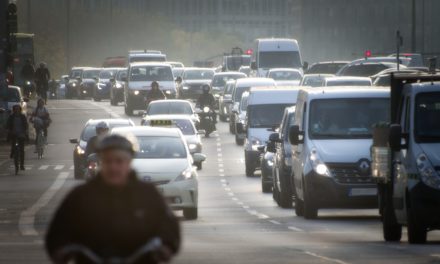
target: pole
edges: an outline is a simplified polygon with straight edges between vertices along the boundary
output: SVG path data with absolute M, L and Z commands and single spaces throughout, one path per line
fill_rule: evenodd
M 397 52 L 396 55 L 397 71 L 401 70 L 400 69 L 400 48 L 403 44 L 403 39 L 401 35 L 399 29 L 396 33 L 396 48 Z
M 416 51 L 416 0 L 412 0 L 412 14 L 411 31 L 411 50 L 414 54 Z
M 0 57 L 0 103 L 2 104 L 0 107 L 3 107 L 4 102 L 3 100 L 3 96 L 6 92 L 7 86 L 6 79 L 7 67 L 8 45 L 9 35 L 8 37 L 7 22 L 7 12 L 6 12 L 9 2 L 8 0 L 0 0 Z
M 66 66 L 66 71 L 68 71 L 70 67 L 70 0 L 65 0 L 66 10 L 66 31 L 65 35 L 66 39 L 65 51 L 66 55 L 66 63 L 65 68 Z

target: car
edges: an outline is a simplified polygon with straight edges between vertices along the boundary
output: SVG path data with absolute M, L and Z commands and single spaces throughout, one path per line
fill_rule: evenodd
M 198 131 L 195 126 L 194 122 L 192 120 L 189 116 L 179 115 L 153 115 L 145 118 L 143 124 L 144 126 L 161 127 L 172 127 L 180 129 L 185 139 L 192 156 L 196 153 L 202 153 L 202 142 L 200 134 L 204 134 L 204 131 Z M 202 162 L 195 164 L 198 170 L 202 170 Z
M 251 87 L 264 87 L 275 86 L 276 84 L 274 80 L 269 78 L 260 78 L 247 78 L 237 79 L 233 87 L 232 94 L 232 105 L 231 112 L 229 120 L 229 129 L 232 134 L 235 134 L 236 130 L 236 126 L 235 113 L 239 111 L 239 105 L 241 101 L 242 94 L 247 91 L 249 91 Z
M 399 58 L 409 58 L 410 60 L 410 62 L 405 66 L 410 67 L 425 67 L 424 58 L 423 60 L 423 55 L 418 53 L 399 53 Z M 391 57 L 396 58 L 397 56 L 397 54 L 392 54 L 388 56 Z
M 82 75 L 80 81 L 78 93 L 78 98 L 83 99 L 87 97 L 92 97 L 94 92 L 97 88 L 97 84 L 99 79 L 99 75 L 101 71 L 101 68 L 87 68 L 82 71 Z
M 285 108 L 295 105 L 298 92 L 298 87 L 285 87 L 281 88 L 277 87 L 261 87 L 255 88 L 251 88 L 247 102 L 246 120 L 245 124 L 237 123 L 237 134 L 245 134 L 244 154 L 245 160 L 245 173 L 247 177 L 253 176 L 255 171 L 256 170 L 261 168 L 259 147 L 264 146 L 269 139 L 270 134 L 278 128 L 281 122 Z
M 134 63 L 137 62 L 165 62 L 166 60 L 166 55 L 161 53 L 160 51 L 139 50 L 133 50 L 129 52 L 127 60 L 128 64 Z
M 251 73 L 251 69 L 250 66 L 242 66 L 238 69 L 238 73 L 239 72 L 246 74 L 246 76 L 248 76 L 249 77 Z
M 384 63 L 392 63 L 397 64 L 397 59 L 396 57 L 388 56 L 379 56 L 375 57 L 370 57 L 360 58 L 352 61 L 345 65 L 348 66 L 353 65 L 361 63 L 369 62 Z M 399 58 L 399 64 L 406 66 L 408 66 L 411 62 L 411 58 L 406 57 L 403 57 Z
M 172 209 L 177 210 L 183 210 L 183 214 L 186 219 L 192 220 L 198 218 L 198 176 L 196 171 L 193 167 L 193 163 L 202 162 L 206 157 L 201 154 L 196 154 L 192 157 L 186 144 L 185 139 L 180 130 L 176 128 L 167 128 L 147 127 L 130 127 L 113 129 L 111 133 L 121 135 L 131 139 L 135 141 L 135 145 L 138 149 L 132 162 L 132 166 L 140 180 L 154 184 L 161 193 Z
M 324 86 L 372 86 L 372 82 L 371 78 L 367 77 L 361 77 L 341 76 L 334 76 L 336 77 L 331 77 L 325 78 L 323 87 Z
M 159 100 L 151 102 L 148 106 L 146 110 L 143 115 L 143 118 L 141 122 L 141 125 L 152 116 L 161 115 L 178 115 L 187 116 L 193 121 L 197 128 L 198 128 L 200 121 L 198 115 L 194 109 L 193 105 L 187 100 L 181 100 L 176 99 L 172 100 Z
M 14 105 L 20 105 L 22 109 L 22 113 L 27 116 L 27 103 L 29 102 L 29 98 L 24 98 L 21 91 L 21 88 L 17 86 L 8 85 L 7 93 L 6 94 L 7 110 L 12 112 L 12 109 Z
M 93 99 L 95 101 L 100 101 L 103 99 L 110 99 L 110 95 L 112 84 L 111 80 L 115 78 L 117 73 L 122 68 L 103 68 L 100 73 L 98 81 L 92 93 Z
M 59 99 L 63 99 L 66 98 L 67 85 L 69 82 L 69 75 L 62 75 L 58 81 L 57 81 L 59 85 L 58 89 L 58 93 L 57 94 Z
M 350 63 L 341 68 L 337 73 L 336 76 L 348 76 L 365 77 L 369 77 L 374 75 L 386 69 L 394 68 L 393 69 L 397 68 L 397 64 L 390 62 L 375 62 L 366 60 L 368 61 L 354 62 Z M 404 69 L 407 68 L 403 65 L 400 65 L 400 69 Z
M 313 64 L 307 69 L 306 73 L 309 74 L 335 74 L 344 66 L 350 62 L 348 61 L 327 61 L 323 62 L 318 62 Z
M 185 68 L 182 76 L 183 82 L 180 87 L 179 94 L 179 99 L 190 99 L 197 100 L 202 93 L 202 86 L 206 84 L 210 84 L 215 72 L 212 68 Z
M 181 77 L 182 77 L 184 70 L 184 68 L 172 68 L 172 70 L 174 78 Z
M 391 74 L 398 73 L 415 73 L 413 74 L 427 72 L 427 70 L 420 69 L 416 68 L 406 68 L 408 69 L 403 69 L 398 71 L 397 69 L 387 69 L 382 71 L 375 75 L 371 76 L 371 78 L 373 81 L 373 85 L 376 86 L 390 86 L 391 84 Z
M 96 125 L 101 122 L 104 121 L 108 123 L 111 130 L 116 127 L 135 126 L 135 124 L 129 119 L 89 119 L 86 123 L 80 135 L 79 139 L 74 138 L 70 139 L 70 143 L 75 145 L 73 153 L 74 173 L 74 179 L 83 179 L 85 175 L 87 157 L 85 157 L 85 153 L 87 145 L 89 139 L 96 135 Z
M 215 98 L 218 103 L 219 98 L 224 90 L 226 83 L 227 82 L 231 80 L 236 80 L 242 78 L 246 78 L 246 75 L 242 73 L 236 72 L 222 72 L 218 73 L 215 73 L 210 84 L 211 84 L 211 91 Z
M 135 63 L 131 63 L 128 69 L 128 74 L 124 88 L 125 114 L 131 116 L 134 110 L 144 110 L 147 105 L 147 95 L 151 88 L 151 84 L 154 80 L 159 83 L 160 88 L 168 98 L 175 98 L 177 93 L 176 86 L 171 67 L 169 64 L 160 62 L 137 62 Z
M 295 211 L 298 216 L 303 216 L 307 219 L 314 219 L 318 217 L 318 210 L 322 208 L 377 208 L 377 189 L 371 171 L 370 148 L 372 144 L 372 132 L 373 124 L 389 122 L 390 100 L 390 90 L 386 88 L 368 87 L 323 87 L 321 88 L 307 88 L 300 90 L 297 100 L 294 125 L 289 128 L 289 141 L 291 145 L 292 165 L 292 178 L 295 188 Z
M 218 110 L 219 116 L 220 121 L 226 122 L 230 115 L 231 115 L 232 101 L 232 93 L 235 82 L 235 80 L 230 80 L 228 81 L 227 81 L 223 89 L 223 91 L 220 95 L 219 100 L 219 106 Z
M 272 192 L 272 183 L 273 179 L 272 177 L 274 161 L 275 151 L 275 142 L 271 141 L 270 137 L 269 140 L 266 142 L 266 146 L 262 146 L 258 148 L 261 153 L 260 163 L 261 171 L 262 192 L 264 193 L 268 193 Z M 270 184 L 266 184 L 266 182 L 270 180 Z
M 249 93 L 248 91 L 247 91 L 243 93 L 241 100 L 237 108 L 233 110 L 233 112 L 235 123 L 235 134 L 234 132 L 235 138 L 235 143 L 240 146 L 244 145 L 244 144 L 246 137 L 246 133 L 241 132 L 241 133 L 236 130 L 238 129 L 236 129 L 239 123 L 240 124 L 245 125 L 246 121 L 246 116 L 248 103 Z
M 302 86 L 319 87 L 324 86 L 325 82 L 325 79 L 329 77 L 333 77 L 336 75 L 330 74 L 305 74 L 302 79 L 299 85 Z
M 90 67 L 73 67 L 70 72 L 68 77 L 66 80 L 66 99 L 70 99 L 74 97 L 79 97 L 79 89 L 81 81 L 83 70 L 88 68 Z
M 273 191 L 273 196 L 278 205 L 283 208 L 291 208 L 294 200 L 294 182 L 291 182 L 292 165 L 291 162 L 291 144 L 290 146 L 288 135 L 290 127 L 294 124 L 296 107 L 292 106 L 285 109 L 279 130 L 270 136 L 269 140 L 275 144 L 275 147 L 272 170 L 271 174 L 272 178 L 262 179 L 262 185 L 267 189 L 271 188 Z
M 267 78 L 271 78 L 275 80 L 277 86 L 292 86 L 299 85 L 300 82 L 303 76 L 303 75 L 302 71 L 297 69 L 283 68 L 273 68 L 275 69 L 270 69 L 267 74 Z
M 111 81 L 110 98 L 110 104 L 114 106 L 119 105 L 117 104 L 124 101 L 124 91 L 125 81 L 123 80 L 127 79 L 127 69 L 125 68 L 120 68 L 116 73 L 116 74 L 113 79 L 109 80 Z

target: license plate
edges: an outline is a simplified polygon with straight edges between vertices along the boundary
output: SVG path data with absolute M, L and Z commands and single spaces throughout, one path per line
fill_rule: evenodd
M 354 188 L 350 190 L 349 195 L 350 196 L 373 196 L 377 195 L 377 189 L 375 188 Z

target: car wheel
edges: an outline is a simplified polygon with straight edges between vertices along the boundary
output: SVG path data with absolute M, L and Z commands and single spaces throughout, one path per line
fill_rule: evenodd
M 195 208 L 187 208 L 183 209 L 183 214 L 185 219 L 190 220 L 194 220 L 198 218 L 198 209 L 197 207 Z
M 271 193 L 272 191 L 272 184 L 268 183 L 266 183 L 262 181 L 262 192 L 265 193 Z
M 255 169 L 245 157 L 245 169 L 246 175 L 247 177 L 251 177 L 254 176 Z
M 202 170 L 202 163 L 200 162 L 195 164 L 197 165 L 196 166 L 197 170 Z
M 235 134 L 235 128 L 233 122 L 231 120 L 233 119 L 230 119 L 229 126 L 229 131 L 231 134 Z
M 224 122 L 228 121 L 227 120 L 226 116 L 222 115 L 219 116 L 220 121 Z
M 280 191 L 280 201 L 279 203 L 280 207 L 285 208 L 292 208 L 292 204 L 293 200 L 292 197 L 292 193 L 290 181 L 290 178 L 287 178 L 286 175 L 285 175 L 281 173 L 279 168 L 277 168 L 277 174 L 279 178 L 281 190 Z
M 427 239 L 427 228 L 417 220 L 417 216 L 410 207 L 407 211 L 407 215 L 408 221 L 407 219 L 408 227 L 407 225 L 408 233 L 408 242 L 411 244 L 422 244 L 426 243 Z
M 246 140 L 239 138 L 237 134 L 235 134 L 235 139 L 236 145 L 240 146 L 244 145 L 244 141 Z
M 316 219 L 318 215 L 318 208 L 316 207 L 314 199 L 313 199 L 311 194 L 308 189 L 304 188 L 305 187 L 304 185 L 303 190 L 304 194 L 303 205 L 304 215 L 305 219 Z M 305 185 L 304 180 L 303 183 Z
M 84 178 L 84 174 L 82 170 L 78 166 L 74 166 L 74 179 L 82 179 Z
M 303 201 L 297 198 L 295 201 L 295 214 L 300 217 L 304 216 L 304 206 Z
M 116 106 L 117 104 L 114 98 L 112 97 L 110 97 L 110 103 L 112 106 Z
M 402 234 L 402 225 L 398 224 L 395 214 L 393 205 L 392 204 L 392 197 L 387 197 L 387 194 L 384 194 L 386 201 L 385 199 L 382 211 L 383 209 L 382 223 L 383 221 L 383 234 L 385 241 L 393 242 L 397 242 L 401 240 Z
M 276 174 L 273 173 L 273 177 L 272 190 L 272 194 L 273 200 L 278 204 L 276 205 L 280 206 L 280 193 L 278 189 L 277 183 Z

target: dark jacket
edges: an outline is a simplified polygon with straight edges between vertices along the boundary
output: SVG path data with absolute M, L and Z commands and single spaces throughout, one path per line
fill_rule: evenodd
M 21 75 L 23 79 L 28 80 L 34 80 L 35 70 L 32 64 L 28 63 L 26 63 L 23 67 L 21 71 Z
M 129 256 L 154 237 L 160 237 L 165 245 L 169 247 L 174 253 L 178 252 L 180 245 L 180 229 L 178 221 L 154 185 L 139 181 L 134 171 L 130 176 L 130 181 L 126 187 L 119 189 L 106 185 L 101 178 L 99 174 L 90 181 L 77 187 L 69 193 L 56 212 L 46 235 L 46 250 L 53 259 L 55 253 L 66 245 L 74 243 L 83 245 L 89 248 L 102 257 L 115 256 Z M 77 263 L 89 263 L 81 260 Z M 146 261 L 141 263 L 154 263 Z
M 98 136 L 92 136 L 88 141 L 86 146 L 85 155 L 86 159 L 89 155 L 96 153 L 97 146 L 99 142 L 98 143 L 99 139 Z
M 198 98 L 197 105 L 199 107 L 202 109 L 206 106 L 208 106 L 214 110 L 215 103 L 215 99 L 213 95 L 210 93 L 206 94 L 203 94 Z
M 13 132 L 14 130 L 14 124 L 13 117 L 14 119 L 14 114 L 11 114 L 8 118 L 7 122 L 8 138 L 9 139 L 16 136 Z M 19 114 L 22 122 L 22 125 L 25 131 L 25 135 L 27 138 L 28 134 L 28 124 L 26 116 L 23 114 L 21 113 Z
M 161 100 L 166 99 L 166 97 L 164 93 L 159 89 L 151 89 L 147 94 L 147 100 L 151 102 L 152 101 L 157 100 Z
M 47 84 L 50 78 L 50 73 L 48 69 L 47 68 L 43 68 L 39 67 L 35 72 L 35 78 L 38 83 L 45 83 Z

